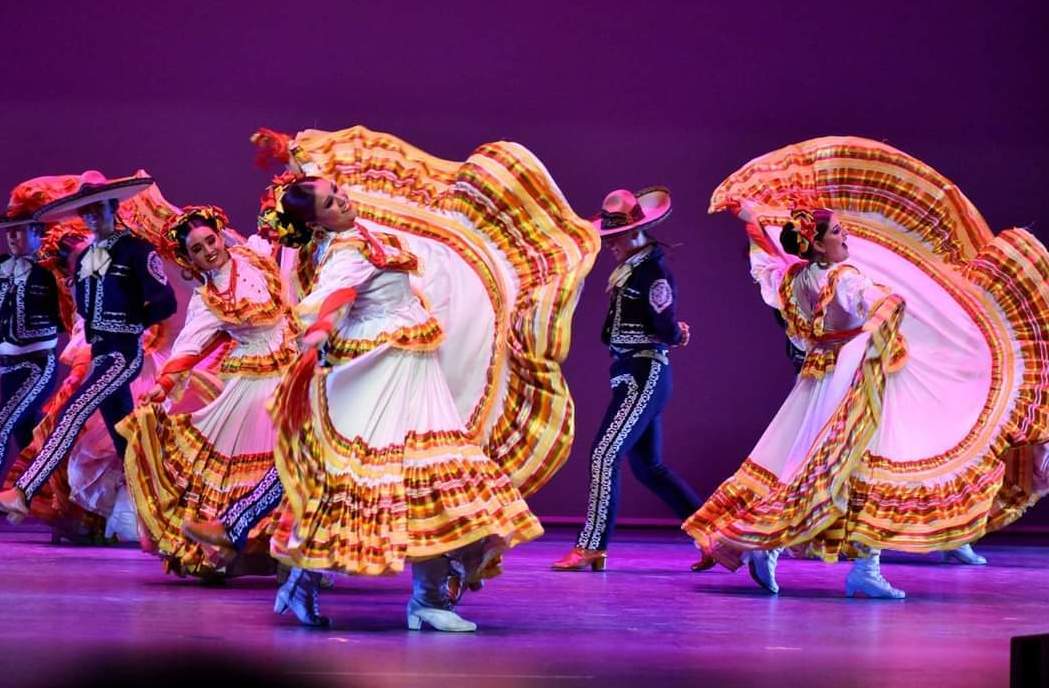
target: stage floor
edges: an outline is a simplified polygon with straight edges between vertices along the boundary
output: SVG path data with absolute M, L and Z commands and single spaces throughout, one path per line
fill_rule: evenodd
M 322 595 L 322 611 L 335 621 L 331 630 L 308 630 L 272 613 L 273 579 L 244 578 L 216 588 L 164 575 L 158 561 L 131 548 L 93 548 L 51 545 L 46 531 L 0 529 L 0 649 L 0 685 L 56 685 L 61 670 L 71 667 L 79 677 L 105 653 L 139 658 L 156 649 L 217 653 L 247 663 L 264 663 L 272 675 L 297 686 L 603 686 L 871 686 L 983 687 L 1008 685 L 1010 636 L 1049 632 L 1049 548 L 995 544 L 979 547 L 992 563 L 983 568 L 936 564 L 929 558 L 895 558 L 883 566 L 888 579 L 909 594 L 907 601 L 846 600 L 841 591 L 848 566 L 787 559 L 780 564 L 780 597 L 763 595 L 744 572 L 689 573 L 694 550 L 684 538 L 667 531 L 623 531 L 615 541 L 607 573 L 554 573 L 548 564 L 570 546 L 571 531 L 558 530 L 509 554 L 505 573 L 479 594 L 468 594 L 460 611 L 481 627 L 474 635 L 407 632 L 403 621 L 409 578 L 338 578 L 336 589 Z M 181 663 L 193 674 L 192 659 Z

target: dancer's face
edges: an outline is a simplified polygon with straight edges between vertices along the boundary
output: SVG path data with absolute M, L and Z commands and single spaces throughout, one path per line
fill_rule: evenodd
M 343 190 L 337 187 L 327 180 L 319 180 L 313 183 L 316 223 L 331 230 L 339 231 L 352 228 L 357 216 L 352 204 Z
M 198 226 L 191 229 L 186 239 L 186 250 L 191 263 L 198 272 L 205 272 L 221 268 L 229 259 L 229 255 L 221 236 L 209 226 Z
M 617 263 L 620 263 L 646 244 L 649 240 L 647 236 L 643 230 L 633 230 L 609 236 L 603 240 L 603 245 L 610 250 Z
M 92 233 L 99 239 L 104 239 L 112 235 L 115 230 L 115 206 L 107 201 L 84 206 L 78 210 L 78 214 Z
M 39 248 L 40 242 L 40 236 L 34 229 L 32 225 L 20 225 L 6 230 L 6 236 L 9 253 L 14 256 L 27 256 L 32 254 Z
M 831 215 L 828 228 L 822 238 L 813 242 L 813 246 L 818 255 L 822 255 L 820 259 L 830 263 L 839 263 L 848 260 L 849 254 L 847 241 L 848 237 L 847 231 L 841 224 L 839 218 L 835 215 Z

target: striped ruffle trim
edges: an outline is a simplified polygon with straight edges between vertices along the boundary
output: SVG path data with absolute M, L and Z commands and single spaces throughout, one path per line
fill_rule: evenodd
M 383 345 L 388 344 L 396 348 L 414 351 L 435 351 L 444 340 L 444 334 L 440 324 L 435 318 L 431 317 L 426 322 L 382 333 L 374 338 L 366 339 L 343 338 L 339 336 L 337 331 L 329 338 L 326 353 L 328 361 L 332 363 L 347 362 L 365 354 Z
M 966 265 L 963 275 L 984 292 L 1007 325 L 1009 331 L 1004 336 L 1012 354 L 1020 360 L 1014 371 L 1016 378 L 1015 402 L 1001 432 L 1002 449 L 999 457 L 1004 470 L 1003 484 L 990 517 L 989 529 L 1000 528 L 1014 521 L 1049 491 L 1049 466 L 1043 465 L 1042 454 L 1032 446 L 1049 443 L 1049 253 L 1044 245 L 1025 229 L 1014 228 L 1001 232 Z
M 313 420 L 291 437 L 279 433 L 275 459 L 289 505 L 272 540 L 271 553 L 288 565 L 366 575 L 397 573 L 411 560 L 439 556 L 486 537 L 498 537 L 507 548 L 536 538 L 543 534 L 540 524 L 506 474 L 461 433 L 447 432 L 408 435 L 404 444 L 374 449 L 358 438 L 335 447 L 315 435 Z
M 230 506 L 251 491 L 273 464 L 272 453 L 227 456 L 218 451 L 190 422 L 190 414 L 168 414 L 158 405 L 148 404 L 140 407 L 119 424 L 118 430 L 129 442 L 124 464 L 128 490 L 137 511 L 140 523 L 148 535 L 157 554 L 164 558 L 170 571 L 201 577 L 225 572 L 233 562 L 215 548 L 203 546 L 185 537 L 180 530 L 185 519 L 216 519 Z M 276 517 L 271 515 L 252 530 L 242 555 L 265 553 L 269 545 L 269 537 L 276 526 Z
M 337 132 L 306 131 L 295 137 L 295 157 L 318 165 L 321 173 L 349 186 L 361 217 L 448 245 L 474 268 L 487 290 L 496 316 L 496 337 L 486 390 L 466 423 L 473 436 L 480 438 L 485 452 L 503 467 L 526 496 L 546 484 L 567 459 L 574 436 L 574 407 L 561 367 L 570 346 L 571 320 L 584 280 L 595 258 L 600 243 L 590 223 L 574 213 L 540 161 L 521 145 L 505 142 L 482 145 L 463 163 L 441 160 L 390 135 L 355 127 Z M 506 273 L 516 282 L 512 292 L 506 288 Z M 506 379 L 505 394 L 499 388 Z
M 970 200 L 952 183 L 928 165 L 886 144 L 858 137 L 822 137 L 787 146 L 753 159 L 723 181 L 712 194 L 710 212 L 726 211 L 735 200 L 750 199 L 776 210 L 780 215 L 762 218 L 763 224 L 782 225 L 789 217 L 789 207 L 796 203 L 882 217 L 947 263 L 960 265 L 974 256 L 993 236 L 985 221 Z
M 298 353 L 294 332 L 290 328 L 285 328 L 283 340 L 279 349 L 264 354 L 235 356 L 227 355 L 222 357 L 218 373 L 225 378 L 241 377 L 246 378 L 264 378 L 279 375 L 296 360 Z M 236 347 L 234 342 L 229 348 Z

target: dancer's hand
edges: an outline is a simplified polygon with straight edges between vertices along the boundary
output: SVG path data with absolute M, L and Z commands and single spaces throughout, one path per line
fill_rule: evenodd
M 167 392 L 159 383 L 154 385 L 151 389 L 139 397 L 140 403 L 161 403 L 167 398 Z
M 677 324 L 679 332 L 681 333 L 681 340 L 677 346 L 683 347 L 688 345 L 690 338 L 690 327 L 686 321 L 679 321 Z
M 317 348 L 328 339 L 328 333 L 319 328 L 306 332 L 302 339 L 302 345 L 304 349 Z
M 759 204 L 752 200 L 748 199 L 744 199 L 733 204 L 732 211 L 737 217 L 746 223 L 751 224 L 756 224 L 758 211 L 760 208 Z

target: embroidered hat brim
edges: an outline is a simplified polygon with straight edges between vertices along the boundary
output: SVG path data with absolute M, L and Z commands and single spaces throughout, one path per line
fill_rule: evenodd
M 132 197 L 154 184 L 152 177 L 127 177 L 100 184 L 85 184 L 73 194 L 57 199 L 39 209 L 33 216 L 35 221 L 48 223 L 62 221 L 76 216 L 78 209 L 97 203 L 113 200 L 120 202 Z
M 608 228 L 603 226 L 603 220 L 600 213 L 590 218 L 595 229 L 601 237 L 611 236 L 643 227 L 647 228 L 656 225 L 669 217 L 671 210 L 671 200 L 669 190 L 664 187 L 653 187 L 636 193 L 636 198 L 642 214 L 641 218 L 629 224 Z

